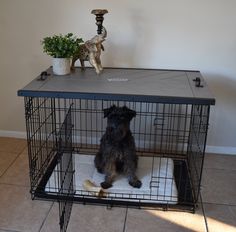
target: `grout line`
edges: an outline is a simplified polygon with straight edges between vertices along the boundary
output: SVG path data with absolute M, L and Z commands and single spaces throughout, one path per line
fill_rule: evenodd
M 232 207 L 228 207 L 228 211 L 229 210 L 231 215 L 234 217 L 235 217 L 235 214 L 233 210 L 232 211 Z
M 1 180 L 0 178 L 0 184 L 14 186 L 28 188 L 30 188 L 30 185 L 26 185 L 13 183 L 10 183 L 2 181 Z
M 41 231 L 43 227 L 50 212 L 54 204 L 54 202 L 52 202 L 52 204 L 47 213 L 39 229 L 39 232 Z
M 126 228 L 127 215 L 128 211 L 128 205 L 126 208 L 125 220 L 124 221 L 123 232 L 125 232 Z
M 26 186 L 20 185 L 9 183 L 0 182 L 0 185 L 4 185 L 13 186 L 19 187 L 26 188 L 30 189 L 30 186 Z
M 26 148 L 28 148 L 27 141 L 26 139 L 26 144 L 19 153 L 20 155 L 25 151 L 23 150 L 27 149 L 27 153 L 28 153 L 28 149 Z
M 6 169 L 0 176 L 0 178 L 11 168 L 17 159 L 20 155 L 22 153 L 19 153 L 16 157 L 10 164 Z

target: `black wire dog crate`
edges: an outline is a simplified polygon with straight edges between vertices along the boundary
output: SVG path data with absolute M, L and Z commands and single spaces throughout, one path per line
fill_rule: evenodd
M 215 102 L 209 91 L 199 71 L 152 70 L 108 68 L 98 77 L 90 67 L 84 73 L 77 69 L 75 73 L 67 76 L 54 76 L 50 67 L 47 71 L 50 75 L 37 78 L 24 88 L 18 91 L 18 96 L 24 96 L 30 172 L 31 194 L 35 198 L 59 201 L 60 221 L 61 231 L 66 231 L 73 202 L 78 202 L 95 204 L 120 205 L 139 207 L 157 207 L 170 210 L 184 210 L 194 212 L 198 202 L 207 135 L 210 108 Z M 130 128 L 135 140 L 136 150 L 139 157 L 137 173 L 142 182 L 142 186 L 139 190 L 129 186 L 127 180 L 121 176 L 115 180 L 113 187 L 100 194 L 93 188 L 89 190 L 84 187 L 84 181 L 89 180 L 99 186 L 105 176 L 96 172 L 94 165 L 94 156 L 98 151 L 100 140 L 106 129 L 106 121 L 102 110 L 108 108 L 113 105 L 120 106 L 126 106 L 136 112 L 136 117 L 132 119 Z

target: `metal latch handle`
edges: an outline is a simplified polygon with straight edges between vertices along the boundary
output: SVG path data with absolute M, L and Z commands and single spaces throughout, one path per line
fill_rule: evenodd
M 195 77 L 197 78 L 192 80 L 195 82 L 195 86 L 198 87 L 204 87 L 201 83 L 201 79 L 199 77 Z
M 42 73 L 41 71 L 40 77 L 38 79 L 39 81 L 43 81 L 47 79 L 48 76 L 50 76 L 49 72 L 48 74 L 47 71 L 43 71 Z

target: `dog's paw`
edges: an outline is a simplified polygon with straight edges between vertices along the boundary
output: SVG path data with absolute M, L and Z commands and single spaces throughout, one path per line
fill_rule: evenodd
M 136 180 L 134 181 L 129 181 L 129 183 L 132 187 L 136 188 L 140 188 L 142 186 L 142 182 L 140 180 Z
M 104 189 L 108 189 L 108 188 L 112 187 L 112 184 L 109 183 L 104 181 L 104 182 L 101 183 L 101 187 Z

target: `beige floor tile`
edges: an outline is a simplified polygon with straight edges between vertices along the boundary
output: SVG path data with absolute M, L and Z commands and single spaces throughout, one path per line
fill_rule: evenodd
M 121 208 L 115 207 L 110 210 L 103 206 L 99 206 L 85 205 L 74 204 L 73 206 L 69 224 L 68 227 L 67 232 L 75 232 L 79 231 L 84 232 L 94 232 L 98 231 L 107 232 L 122 232 L 123 230 L 125 218 L 126 210 L 125 208 Z M 40 232 L 59 232 L 59 213 L 58 204 L 54 202 L 54 205 L 50 212 L 49 216 L 48 216 L 46 221 Z
M 3 174 L 9 167 L 14 161 L 18 155 L 17 153 L 3 152 L 0 151 L 0 179 Z
M 23 155 L 27 157 L 28 159 L 28 147 L 26 146 L 21 153 Z
M 125 232 L 145 232 L 143 231 L 154 232 L 160 231 L 171 232 L 177 231 L 186 232 L 205 232 L 206 230 L 204 219 L 200 210 L 194 214 L 190 213 L 178 212 L 165 211 L 151 210 L 147 210 L 129 209 L 127 214 L 126 227 Z
M 236 213 L 236 207 L 233 207 L 225 205 L 208 204 L 204 204 L 205 213 L 207 217 L 207 222 L 209 230 L 209 232 L 221 232 L 225 231 L 230 232 L 236 232 L 236 215 L 232 212 L 232 208 Z
M 77 231 L 79 224 L 82 231 L 92 232 L 96 231 L 111 232 L 122 232 L 123 230 L 125 220 L 126 210 L 125 208 L 121 208 L 115 207 L 111 209 L 107 209 L 107 207 L 103 206 L 81 205 L 74 205 L 71 217 L 71 220 L 68 227 L 68 232 L 73 232 Z
M 48 232 L 48 231 L 52 232 L 56 232 L 60 231 L 59 222 L 59 208 L 58 203 L 53 203 L 53 205 L 40 231 L 41 232 Z
M 22 152 L 26 146 L 27 144 L 25 139 L 9 138 L 4 137 L 0 137 L 0 150 L 1 152 L 5 152 L 18 153 L 18 154 Z
M 234 218 L 235 218 L 235 223 L 236 221 L 236 207 L 234 206 L 229 206 L 229 208 L 231 212 L 232 213 Z
M 37 232 L 45 219 L 48 212 L 52 204 L 51 202 L 36 201 L 32 201 L 29 192 L 28 188 L 12 185 L 0 184 L 0 228 L 4 230 L 13 230 L 27 232 Z
M 202 183 L 202 192 L 203 202 L 210 203 L 227 204 L 236 205 L 236 171 L 232 170 L 209 169 L 204 169 Z
M 211 154 L 210 154 L 207 154 L 205 155 L 204 168 L 214 168 L 221 169 L 232 170 L 236 170 L 236 156 L 230 155 Z
M 18 185 L 23 186 L 30 186 L 29 177 L 29 168 L 28 159 L 27 155 L 24 154 L 20 154 L 14 162 L 3 175 L 2 175 L 0 179 L 0 183 L 5 183 Z

